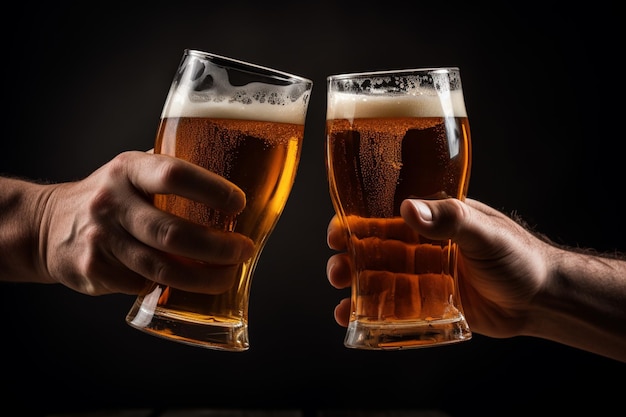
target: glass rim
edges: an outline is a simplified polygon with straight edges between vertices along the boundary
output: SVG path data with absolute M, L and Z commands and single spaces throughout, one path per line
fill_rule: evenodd
M 196 49 L 184 49 L 184 55 L 190 55 L 211 60 L 218 65 L 223 65 L 242 70 L 251 71 L 257 71 L 261 75 L 281 79 L 281 80 L 305 83 L 311 86 L 313 85 L 313 81 L 305 77 L 257 64 L 205 51 Z
M 429 67 L 419 68 L 397 69 L 373 71 L 334 74 L 326 77 L 328 81 L 348 79 L 359 78 L 370 78 L 390 76 L 417 75 L 428 73 L 441 73 L 460 72 L 460 68 L 456 66 L 444 66 L 440 67 Z

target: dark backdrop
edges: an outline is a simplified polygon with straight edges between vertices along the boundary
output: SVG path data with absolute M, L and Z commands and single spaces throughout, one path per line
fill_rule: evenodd
M 1 405 L 36 414 L 124 407 L 292 408 L 311 415 L 326 409 L 439 409 L 453 416 L 525 415 L 534 412 L 593 410 L 597 416 L 622 408 L 624 364 L 550 342 L 522 337 L 502 341 L 477 335 L 467 343 L 440 348 L 395 352 L 359 352 L 342 347 L 344 330 L 333 321 L 333 306 L 348 293 L 333 289 L 326 280 L 326 225 L 332 214 L 323 161 L 325 77 L 331 73 L 449 65 L 460 66 L 472 131 L 474 155 L 469 195 L 507 212 L 514 210 L 556 242 L 602 250 L 626 250 L 623 234 L 626 226 L 618 201 L 624 190 L 623 140 L 623 32 L 617 8 L 601 2 L 564 8 L 548 3 L 478 7 L 442 2 L 360 2 L 319 0 L 307 2 L 146 2 L 141 9 L 132 3 L 55 2 L 53 7 L 22 3 L 3 13 L 3 63 L 6 87 L 0 172 L 61 182 L 82 178 L 122 151 L 150 149 L 171 79 L 185 48 L 201 49 L 300 74 L 315 80 L 301 163 L 291 197 L 258 266 L 251 293 L 250 322 L 251 349 L 244 353 L 217 352 L 168 342 L 131 329 L 123 320 L 135 297 L 115 295 L 90 298 L 59 286 L 3 284 L 0 288 L 4 387 L 0 392 Z

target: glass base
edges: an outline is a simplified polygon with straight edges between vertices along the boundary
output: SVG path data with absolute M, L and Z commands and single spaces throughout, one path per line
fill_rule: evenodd
M 344 343 L 345 347 L 368 350 L 390 350 L 411 349 L 445 345 L 471 340 L 472 334 L 466 321 L 462 317 L 452 320 L 448 320 L 413 322 L 398 322 L 392 323 L 386 322 L 365 322 L 357 320 L 349 323 Z
M 234 351 L 244 351 L 249 349 L 248 326 L 241 322 L 231 322 L 225 323 L 194 320 L 180 315 L 168 310 L 158 309 L 149 317 L 142 316 L 141 309 L 133 308 L 126 318 L 126 322 L 132 327 L 155 336 L 194 346 L 217 350 Z

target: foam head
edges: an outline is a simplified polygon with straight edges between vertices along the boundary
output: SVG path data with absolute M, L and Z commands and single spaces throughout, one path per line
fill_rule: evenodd
M 409 70 L 338 75 L 328 77 L 327 119 L 346 119 L 384 117 L 467 117 L 458 68 L 441 69 Z
M 161 117 L 200 117 L 238 119 L 304 124 L 312 84 L 310 80 L 275 70 L 210 54 L 187 50 L 172 84 Z

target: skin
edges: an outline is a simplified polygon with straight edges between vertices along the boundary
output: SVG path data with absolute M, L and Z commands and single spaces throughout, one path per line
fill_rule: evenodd
M 519 222 L 480 202 L 470 199 L 464 202 L 454 199 L 440 200 L 405 200 L 401 207 L 401 216 L 417 232 L 431 239 L 451 239 L 457 243 L 460 251 L 459 268 L 460 293 L 466 318 L 473 332 L 496 338 L 506 338 L 525 335 L 547 339 L 621 361 L 626 360 L 626 260 L 617 256 L 609 257 L 589 251 L 585 252 L 557 246 L 544 237 L 532 233 Z M 350 287 L 352 277 L 352 269 L 341 224 L 336 216 L 328 223 L 328 246 L 339 252 L 328 259 L 327 274 L 330 284 L 339 289 Z M 350 299 L 343 299 L 334 310 L 336 322 L 342 326 L 347 326 L 350 315 Z
M 0 281 L 59 283 L 83 294 L 100 295 L 113 293 L 138 294 L 151 281 L 189 291 L 215 294 L 230 288 L 234 281 L 232 272 L 239 264 L 252 256 L 254 243 L 241 234 L 224 232 L 200 226 L 155 208 L 151 199 L 152 194 L 176 194 L 205 204 L 228 213 L 239 213 L 246 205 L 245 195 L 238 187 L 223 178 L 197 166 L 169 156 L 132 151 L 120 154 L 82 181 L 54 184 L 42 184 L 11 178 L 0 178 Z
M 206 170 L 172 157 L 141 152 L 124 152 L 81 181 L 55 184 L 43 184 L 12 178 L 0 178 L 0 281 L 44 283 L 58 283 L 90 296 L 114 293 L 137 294 L 151 281 L 189 291 L 213 294 L 223 292 L 233 284 L 232 271 L 252 256 L 254 243 L 243 235 L 206 228 L 156 209 L 150 197 L 154 194 L 175 194 L 200 202 L 227 213 L 237 213 L 245 207 L 245 195 L 237 186 Z M 405 221 L 418 232 L 432 239 L 452 239 L 460 246 L 459 283 L 465 314 L 473 331 L 487 336 L 501 338 L 525 335 L 548 339 L 622 361 L 626 359 L 626 260 L 559 247 L 503 214 L 475 200 L 426 200 L 408 200 L 402 203 L 401 214 Z M 328 227 L 328 245 L 339 252 L 328 260 L 327 276 L 335 288 L 350 287 L 352 270 L 341 225 L 335 216 Z M 346 326 L 349 318 L 349 300 L 343 299 L 335 310 L 335 318 L 340 325 Z

